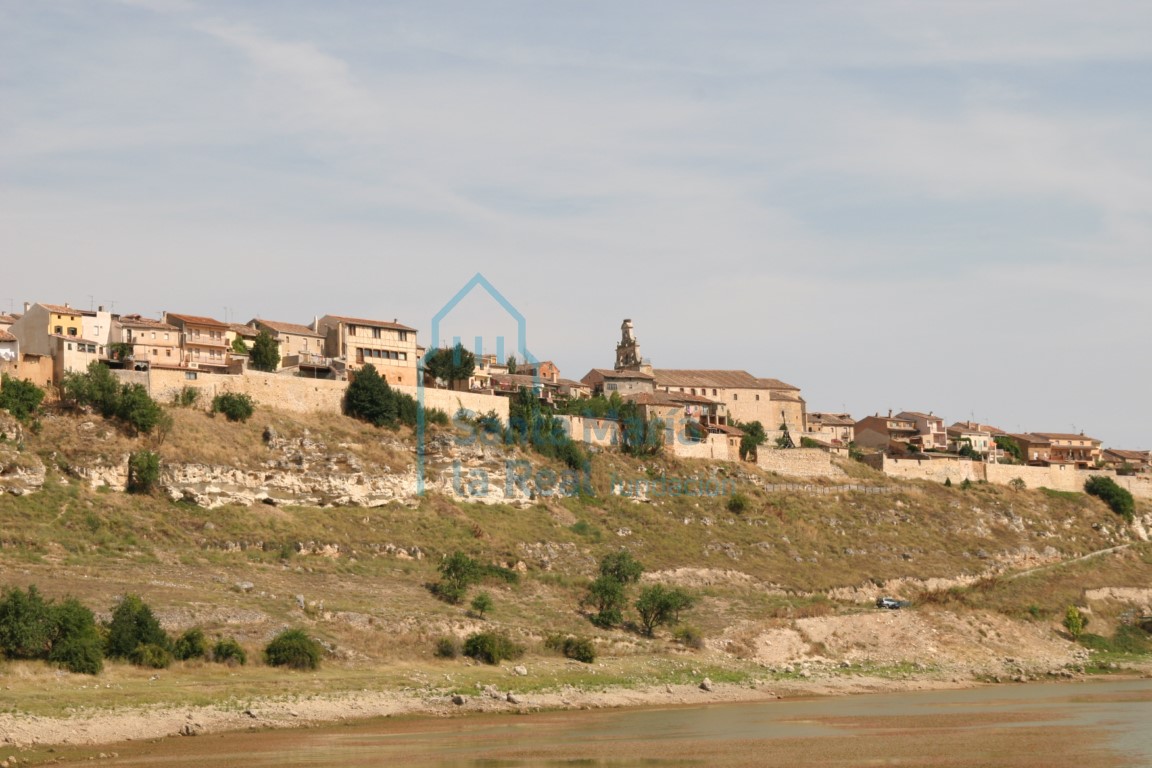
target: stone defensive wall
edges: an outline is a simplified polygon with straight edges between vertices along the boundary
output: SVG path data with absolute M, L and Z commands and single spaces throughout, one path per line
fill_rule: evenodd
M 172 403 L 185 387 L 201 391 L 199 406 L 207 409 L 216 395 L 225 393 L 248 394 L 257 405 L 295 413 L 342 413 L 342 404 L 347 382 L 250 371 L 237 375 L 208 373 L 198 370 L 194 379 L 188 378 L 188 370 L 157 369 L 143 372 L 129 371 L 113 371 L 123 382 L 143 384 L 155 400 L 165 403 Z M 425 407 L 442 409 L 451 417 L 461 408 L 484 414 L 494 410 L 504 424 L 508 419 L 508 398 L 489 394 L 428 388 L 424 390 Z M 418 387 L 394 385 L 393 389 L 418 398 Z
M 619 444 L 619 423 L 613 419 L 577 416 L 573 415 L 560 415 L 555 417 L 562 422 L 570 440 L 604 448 L 616 448 Z
M 788 476 L 818 478 L 816 477 L 839 478 L 844 477 L 845 473 L 831 461 L 831 453 L 818 448 L 804 448 L 778 449 L 761 446 L 757 452 L 757 466 L 764 470 Z
M 1141 475 L 1118 475 L 1112 470 L 1081 470 L 1066 465 L 1034 466 L 999 464 L 987 464 L 966 459 L 932 459 L 894 458 L 881 454 L 867 457 L 866 463 L 892 477 L 911 480 L 926 480 L 942 483 L 949 479 L 955 484 L 967 480 L 1006 485 L 1018 478 L 1030 489 L 1045 487 L 1053 490 L 1083 492 L 1085 481 L 1094 476 L 1104 476 L 1110 478 L 1139 498 L 1152 498 L 1152 477 Z

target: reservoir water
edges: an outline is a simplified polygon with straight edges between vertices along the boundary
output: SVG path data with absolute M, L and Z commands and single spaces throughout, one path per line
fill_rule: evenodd
M 222 734 L 118 745 L 117 765 L 160 766 L 340 766 L 451 766 L 483 768 L 518 768 L 522 766 L 857 766 L 1040 767 L 1152 766 L 1152 680 L 979 687 L 972 689 L 785 700 L 701 706 L 428 718 L 390 718 L 305 729 Z

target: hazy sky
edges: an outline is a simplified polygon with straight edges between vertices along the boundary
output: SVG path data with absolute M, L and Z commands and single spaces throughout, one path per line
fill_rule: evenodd
M 484 273 L 527 318 L 529 348 L 573 378 L 612 364 L 622 318 L 632 317 L 644 353 L 657 367 L 740 368 L 796 384 L 813 410 L 932 410 L 951 421 L 974 417 L 1009 430 L 1085 431 L 1115 447 L 1152 448 L 1152 361 L 1148 344 L 1152 256 L 1152 6 L 1147 0 L 895 0 L 409 1 L 0 0 L 0 311 L 27 301 L 114 305 L 116 312 L 181 311 L 243 321 L 256 316 L 304 323 L 325 312 L 402 320 L 429 336 L 430 318 L 476 272 Z

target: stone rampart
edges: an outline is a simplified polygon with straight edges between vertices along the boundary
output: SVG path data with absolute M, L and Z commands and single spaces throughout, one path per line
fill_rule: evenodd
M 757 452 L 757 465 L 764 470 L 787 476 L 804 477 L 818 477 L 839 478 L 844 476 L 844 472 L 832 463 L 830 454 L 824 450 L 812 448 L 778 449 L 761 446 Z

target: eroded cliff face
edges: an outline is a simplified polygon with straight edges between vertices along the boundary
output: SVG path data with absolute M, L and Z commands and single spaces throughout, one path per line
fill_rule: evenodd
M 191 462 L 163 462 L 158 486 L 173 501 L 185 501 L 210 509 L 231 504 L 249 505 L 259 503 L 322 507 L 374 507 L 396 502 L 415 505 L 420 488 L 415 446 L 395 439 L 389 447 L 410 457 L 400 469 L 375 464 L 359 457 L 348 445 L 332 445 L 305 432 L 302 437 L 284 438 L 273 433 L 266 435 L 267 457 L 256 466 L 248 468 Z M 529 504 L 537 492 L 537 470 L 524 460 L 510 458 L 501 446 L 465 443 L 442 434 L 426 440 L 423 489 L 456 499 L 487 503 Z M 122 492 L 127 486 L 129 454 L 125 453 L 115 460 L 84 459 L 64 464 L 68 473 L 94 488 L 105 487 Z
M 24 444 L 25 435 L 21 423 L 5 411 L 0 411 L 0 493 L 9 493 L 15 495 L 22 495 L 35 492 L 43 486 L 45 479 L 45 468 L 43 462 L 34 452 L 25 449 Z

